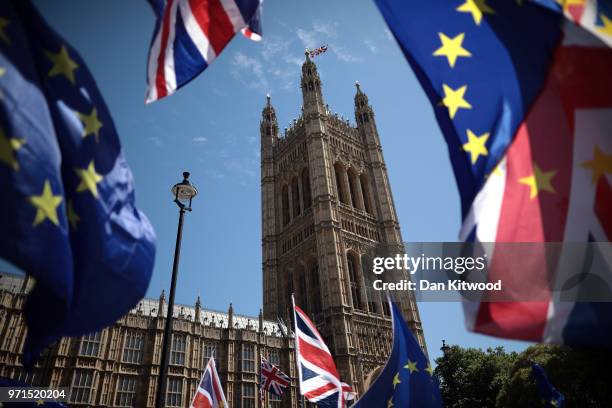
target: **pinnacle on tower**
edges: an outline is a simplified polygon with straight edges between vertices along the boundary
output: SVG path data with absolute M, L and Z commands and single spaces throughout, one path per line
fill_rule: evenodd
M 311 60 L 308 52 L 305 53 L 306 59 L 302 66 L 301 86 L 303 97 L 303 108 L 305 114 L 315 113 L 324 114 L 325 112 L 325 105 L 322 93 L 322 86 L 316 64 Z

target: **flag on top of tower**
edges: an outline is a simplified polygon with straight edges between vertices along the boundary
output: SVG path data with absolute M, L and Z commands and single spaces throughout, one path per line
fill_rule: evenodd
M 246 28 L 245 36 L 255 40 L 261 36 L 261 9 L 263 0 L 149 0 L 157 18 L 148 58 L 146 104 L 168 96 L 192 80 L 209 66 L 232 39 L 236 33 Z
M 296 351 L 296 361 L 298 369 L 300 392 L 310 402 L 316 403 L 319 408 L 344 408 L 346 405 L 345 392 L 351 392 L 350 388 L 341 382 L 337 369 L 329 350 L 314 324 L 302 310 L 296 305 L 292 295 L 294 312 Z
M 565 17 L 563 12 L 576 15 L 569 1 L 537 0 L 532 1 L 470 0 L 427 2 L 406 2 L 399 0 L 374 0 L 429 98 L 448 147 L 461 199 L 463 224 L 460 233 L 461 240 L 479 242 L 608 242 L 612 236 L 612 220 L 609 209 L 612 201 L 612 83 L 608 75 L 612 72 L 611 27 L 612 9 L 610 0 L 589 1 L 579 18 L 584 27 L 588 16 L 597 36 Z M 539 259 L 531 266 L 507 268 L 512 262 L 496 262 L 496 252 L 491 251 L 487 281 L 504 280 L 504 291 L 522 293 L 529 285 L 542 284 L 541 298 L 533 301 L 500 302 L 472 301 L 464 304 L 466 324 L 470 330 L 500 337 L 580 345 L 612 345 L 612 302 L 576 302 L 574 298 L 559 300 L 553 289 L 578 276 L 582 268 L 561 269 L 564 265 L 563 250 L 554 261 Z M 589 261 L 586 255 L 571 261 L 579 263 Z
M 312 50 L 307 50 L 308 53 L 311 58 L 315 58 L 314 57 L 324 53 L 328 50 L 328 46 L 327 45 L 323 45 L 323 46 L 316 48 Z
M 23 355 L 25 366 L 31 366 L 45 347 L 65 336 L 79 336 L 101 330 L 129 312 L 145 294 L 153 268 L 155 252 L 155 233 L 146 216 L 136 208 L 133 177 L 125 158 L 111 115 L 89 70 L 77 52 L 50 27 L 30 1 L 0 1 L 0 16 L 4 22 L 0 44 L 0 95 L 0 226 L 0 256 L 37 280 L 23 308 L 27 331 Z
M 365 393 L 352 407 L 357 408 L 384 407 L 415 407 L 432 408 L 443 407 L 438 381 L 433 374 L 433 370 L 416 339 L 404 319 L 397 305 L 388 299 L 392 311 L 393 343 L 391 353 L 383 369 Z

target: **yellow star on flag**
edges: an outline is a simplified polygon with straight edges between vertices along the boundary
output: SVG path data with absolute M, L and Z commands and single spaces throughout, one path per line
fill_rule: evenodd
M 60 52 L 54 53 L 49 51 L 45 51 L 46 56 L 52 61 L 53 65 L 48 74 L 49 77 L 53 77 L 59 75 L 63 75 L 71 82 L 69 83 L 75 84 L 75 80 L 74 71 L 80 66 L 73 60 L 72 60 L 65 46 L 63 44 Z
M 390 408 L 394 406 L 393 401 L 393 400 L 394 399 L 390 398 L 387 403 L 387 408 Z
M 428 364 L 426 369 L 424 370 L 429 373 L 430 376 L 434 375 L 433 374 L 434 369 L 432 368 L 430 364 Z
M 15 152 L 26 142 L 22 139 L 10 138 L 10 139 L 5 135 L 3 130 L 0 127 L 0 162 L 5 164 L 12 168 L 16 171 L 19 170 L 19 164 L 15 156 Z
M 462 45 L 465 35 L 465 33 L 461 33 L 456 36 L 452 38 L 448 37 L 443 33 L 439 33 L 439 36 L 442 46 L 436 50 L 433 54 L 435 56 L 443 56 L 447 57 L 450 67 L 453 68 L 455 64 L 458 57 L 470 57 L 472 56 L 471 52 L 465 49 Z
M 30 202 L 37 210 L 33 224 L 34 227 L 41 223 L 46 219 L 49 219 L 55 225 L 59 226 L 59 222 L 57 212 L 57 208 L 63 200 L 62 196 L 53 194 L 49 180 L 46 180 L 44 184 L 42 194 L 38 196 L 31 196 L 29 199 Z
M 408 363 L 403 367 L 409 370 L 411 375 L 414 372 L 418 372 L 417 363 L 410 360 L 408 360 Z
M 76 230 L 78 222 L 80 221 L 80 217 L 78 215 L 74 210 L 72 200 L 68 200 L 67 211 L 67 217 L 70 224 L 74 231 L 75 230 Z
M 605 14 L 600 14 L 600 17 L 602 21 L 603 25 L 602 27 L 598 27 L 598 31 L 603 33 L 609 36 L 612 36 L 612 19 L 608 18 Z
M 451 119 L 453 119 L 459 108 L 469 109 L 472 108 L 471 104 L 464 99 L 465 94 L 467 89 L 467 84 L 455 90 L 451 88 L 447 85 L 443 83 L 443 90 L 445 95 L 442 101 L 443 105 L 444 105 L 448 108 Z
M 398 384 L 402 382 L 401 381 L 399 377 L 399 371 L 394 377 L 392 382 L 393 386 L 394 390 Z
M 486 4 L 486 0 L 467 0 L 457 8 L 457 11 L 471 14 L 473 18 L 476 25 L 480 25 L 482 20 L 483 14 L 495 14 L 495 12 L 490 6 Z
M 97 184 L 104 179 L 102 176 L 95 171 L 94 161 L 91 161 L 87 168 L 88 169 L 75 169 L 76 173 L 80 177 L 81 181 L 77 187 L 77 192 L 90 191 L 95 198 L 98 198 L 98 193 Z
M 11 22 L 7 19 L 2 17 L 0 17 L 0 40 L 4 42 L 5 44 L 10 45 L 10 40 L 7 34 L 6 33 L 5 29 L 10 23 Z
M 44 400 L 42 399 L 40 399 L 36 401 L 36 404 L 39 406 L 43 406 L 44 404 Z
M 477 161 L 480 156 L 488 156 L 488 150 L 486 146 L 486 143 L 490 135 L 489 133 L 484 133 L 479 136 L 475 134 L 469 129 L 467 129 L 468 142 L 462 145 L 463 149 L 467 152 L 470 153 L 472 166 L 477 162 Z
M 533 172 L 530 176 L 524 177 L 519 179 L 519 183 L 524 184 L 530 187 L 530 199 L 534 199 L 539 195 L 540 191 L 546 191 L 552 193 L 556 192 L 551 182 L 552 177 L 556 174 L 556 170 L 552 170 L 547 172 L 543 172 L 534 162 L 533 167 Z
M 583 163 L 580 165 L 584 168 L 591 169 L 592 171 L 592 183 L 594 184 L 605 174 L 612 174 L 612 154 L 608 155 L 603 152 L 599 147 L 600 146 L 595 145 L 594 150 L 594 156 L 592 160 Z
M 91 134 L 93 134 L 97 143 L 99 140 L 99 131 L 103 126 L 102 122 L 99 121 L 96 108 L 92 108 L 92 112 L 88 115 L 75 111 L 75 113 L 83 125 L 83 129 L 82 136 L 86 137 Z

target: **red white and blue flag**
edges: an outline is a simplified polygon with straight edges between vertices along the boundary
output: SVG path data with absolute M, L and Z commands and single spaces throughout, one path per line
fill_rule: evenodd
M 345 392 L 349 392 L 350 388 L 341 382 L 337 369 L 330 352 L 312 321 L 307 316 L 294 302 L 294 310 L 296 349 L 296 356 L 301 394 L 310 402 L 316 403 L 319 408 L 344 408 L 346 404 Z
M 308 50 L 309 55 L 311 58 L 315 58 L 314 57 L 324 53 L 328 50 L 328 46 L 326 45 L 322 45 L 324 46 L 318 47 L 312 50 Z
M 599 260 L 610 266 L 610 240 L 612 236 L 612 63 L 612 2 L 608 0 L 567 1 L 539 0 L 517 2 L 508 0 L 416 2 L 396 0 L 376 0 L 377 5 L 429 97 L 449 148 L 450 157 L 461 196 L 463 222 L 460 238 L 468 242 L 493 242 L 487 278 L 489 282 L 504 281 L 504 291 L 520 293 L 531 286 L 539 289 L 537 298 L 508 302 L 492 302 L 488 296 L 465 304 L 466 325 L 470 330 L 500 337 L 577 345 L 612 345 L 612 303 L 564 300 L 554 291 L 566 281 L 579 286 L 588 250 L 581 259 L 567 259 L 567 251 L 560 251 L 556 259 L 546 258 L 509 259 L 499 256 L 500 243 L 604 242 Z M 612 278 L 608 275 L 603 282 L 610 287 Z
M 220 379 L 216 370 L 214 359 L 212 357 L 208 362 L 205 370 L 194 397 L 189 408 L 227 408 L 228 406 L 222 387 Z
M 260 389 L 263 395 L 264 391 L 275 395 L 281 397 L 285 389 L 291 382 L 290 378 L 277 367 L 269 362 L 267 359 L 262 356 L 261 358 L 260 377 Z
M 148 57 L 146 102 L 149 103 L 165 97 L 169 95 L 192 80 L 210 65 L 236 34 L 244 28 L 246 36 L 253 39 L 261 38 L 261 14 L 262 0 L 149 0 L 157 16 L 157 20 Z

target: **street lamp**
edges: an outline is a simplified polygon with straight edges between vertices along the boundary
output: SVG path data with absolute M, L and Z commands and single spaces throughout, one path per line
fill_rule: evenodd
M 170 345 L 172 328 L 173 311 L 176 281 L 177 279 L 184 215 L 186 211 L 192 211 L 191 204 L 192 200 L 198 193 L 196 187 L 191 184 L 188 179 L 191 174 L 188 172 L 183 172 L 183 181 L 174 185 L 171 189 L 175 202 L 179 208 L 179 218 L 171 282 L 167 316 L 166 318 L 158 381 L 156 393 L 156 407 L 161 408 L 165 406 L 165 392 L 167 380 L 167 372 L 169 360 L 169 355 L 168 350 Z M 160 310 L 160 316 L 164 311 Z

